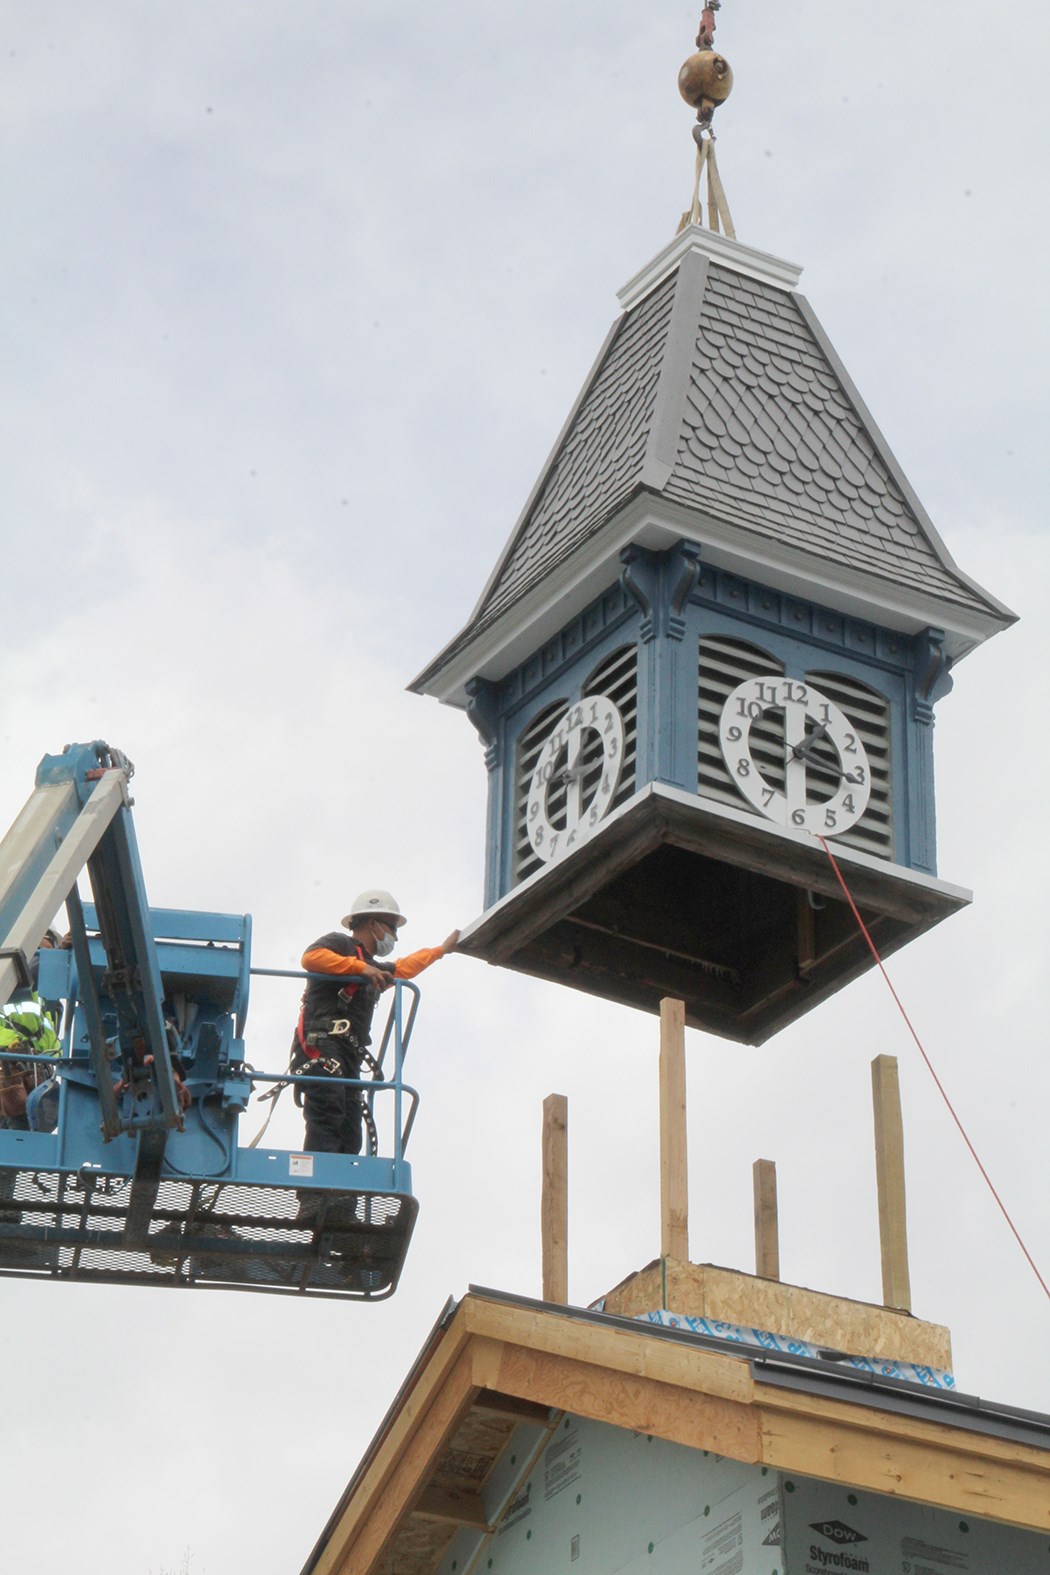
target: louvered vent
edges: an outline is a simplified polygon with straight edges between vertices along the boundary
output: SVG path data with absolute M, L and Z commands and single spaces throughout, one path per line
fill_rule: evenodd
M 892 860 L 894 854 L 891 790 L 890 709 L 887 699 L 859 681 L 838 673 L 811 671 L 806 679 L 844 712 L 854 726 L 868 756 L 871 778 L 870 797 L 863 816 L 856 824 L 836 838 L 836 843 L 867 852 L 874 856 Z M 830 797 L 837 783 L 838 771 L 827 775 L 820 788 Z
M 633 645 L 616 650 L 598 666 L 588 679 L 584 691 L 585 695 L 604 695 L 615 703 L 621 715 L 624 732 L 623 758 L 618 785 L 609 807 L 613 809 L 633 795 L 636 781 L 637 721 L 637 651 Z M 598 739 L 593 737 L 584 782 L 584 797 L 588 798 L 596 786 L 601 768 L 602 752 Z
M 615 702 L 622 719 L 624 735 L 623 756 L 618 785 L 608 807 L 612 809 L 631 796 L 635 788 L 637 735 L 637 660 L 635 647 L 629 645 L 614 652 L 593 671 L 583 687 L 581 701 L 592 695 L 603 695 Z M 527 808 L 534 771 L 546 740 L 564 716 L 570 703 L 562 700 L 547 707 L 534 718 L 518 741 L 515 811 L 514 881 L 519 883 L 543 865 L 530 842 L 527 826 Z M 583 799 L 588 802 L 598 789 L 604 764 L 604 752 L 599 734 L 589 732 L 583 756 Z M 551 829 L 564 829 L 566 822 L 566 788 L 558 769 L 566 763 L 564 752 L 547 789 L 546 812 Z
M 734 783 L 723 758 L 719 737 L 719 723 L 727 696 L 741 683 L 750 678 L 783 674 L 784 667 L 766 652 L 739 640 L 721 636 L 705 636 L 700 639 L 700 666 L 698 732 L 698 791 L 701 796 L 743 808 L 749 807 Z M 753 756 L 763 776 L 771 785 L 783 791 L 785 750 L 783 710 L 770 709 L 752 728 L 750 736 Z
M 840 674 L 812 671 L 805 679 L 841 710 L 855 728 L 868 756 L 871 776 L 870 798 L 860 821 L 834 838 L 837 844 L 852 847 L 886 859 L 893 857 L 889 704 L 885 698 L 857 680 Z M 700 642 L 698 761 L 698 791 L 701 796 L 748 810 L 752 807 L 736 786 L 725 763 L 719 741 L 719 722 L 726 697 L 744 680 L 784 675 L 783 665 L 758 648 L 730 637 L 704 636 Z M 784 709 L 771 706 L 750 727 L 751 754 L 765 782 L 782 793 L 785 787 Z M 833 799 L 841 780 L 838 754 L 833 744 L 825 742 L 815 746 L 806 778 L 810 803 Z
M 558 701 L 539 712 L 523 733 L 518 742 L 514 822 L 515 828 L 514 863 L 515 881 L 522 881 L 543 863 L 536 854 L 530 841 L 527 828 L 527 806 L 533 773 L 547 737 L 565 711 L 566 702 Z M 552 782 L 548 795 L 548 812 L 553 821 L 559 814 L 564 818 L 565 789 Z

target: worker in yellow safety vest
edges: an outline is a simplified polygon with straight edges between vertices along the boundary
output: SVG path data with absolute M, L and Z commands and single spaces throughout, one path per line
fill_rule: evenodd
M 0 1051 L 10 1055 L 58 1057 L 61 1053 L 61 1043 L 54 1020 L 35 989 L 16 1002 L 9 1003 L 0 1013 Z M 5 1059 L 0 1062 L 0 1127 L 28 1131 L 27 1101 L 34 1089 L 53 1081 L 53 1073 L 38 1062 Z M 63 944 L 55 932 L 49 930 L 41 945 L 48 949 Z M 57 1102 L 50 1102 L 54 1107 L 48 1114 L 57 1115 Z M 32 975 L 35 984 L 37 968 L 33 966 Z M 55 1125 L 52 1118 L 47 1129 Z

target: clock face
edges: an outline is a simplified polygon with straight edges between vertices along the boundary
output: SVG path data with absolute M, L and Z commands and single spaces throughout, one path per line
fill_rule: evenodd
M 726 699 L 720 719 L 720 743 L 724 761 L 738 789 L 769 820 L 829 837 L 840 834 L 858 822 L 867 807 L 871 786 L 870 766 L 861 738 L 846 714 L 810 684 L 778 675 L 751 678 L 738 685 Z
M 526 811 L 528 837 L 536 855 L 547 863 L 571 851 L 587 838 L 608 812 L 619 781 L 624 747 L 623 719 L 615 702 L 604 695 L 590 695 L 565 711 L 542 744 L 531 779 Z

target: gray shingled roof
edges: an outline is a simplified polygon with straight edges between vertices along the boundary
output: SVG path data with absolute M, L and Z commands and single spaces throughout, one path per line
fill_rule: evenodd
M 804 298 L 773 283 L 688 251 L 673 271 L 620 316 L 468 625 L 413 684 L 418 690 L 587 542 L 628 500 L 642 490 L 817 559 L 1006 623 L 1012 616 L 956 568 L 898 467 Z
M 477 629 L 488 626 L 511 603 L 575 550 L 594 528 L 632 495 L 643 465 L 670 322 L 675 280 L 666 279 L 633 311 L 624 314 L 614 340 L 596 371 L 585 397 L 549 465 L 542 486 L 494 585 L 488 591 Z
M 664 491 L 667 497 L 824 557 L 970 607 L 988 607 L 968 583 L 944 565 L 828 359 L 798 299 L 783 290 L 713 265 L 709 270 L 675 467 Z

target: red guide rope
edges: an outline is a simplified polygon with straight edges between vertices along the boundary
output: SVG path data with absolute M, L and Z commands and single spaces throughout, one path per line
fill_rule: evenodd
M 814 833 L 824 849 L 860 930 L 863 935 L 888 988 L 951 1116 L 1008 1226 L 1045 1294 L 1050 1300 L 1050 1288 L 1040 1271 L 992 1182 L 947 1094 L 913 1025 L 887 973 L 882 960 L 825 838 L 818 833 Z

